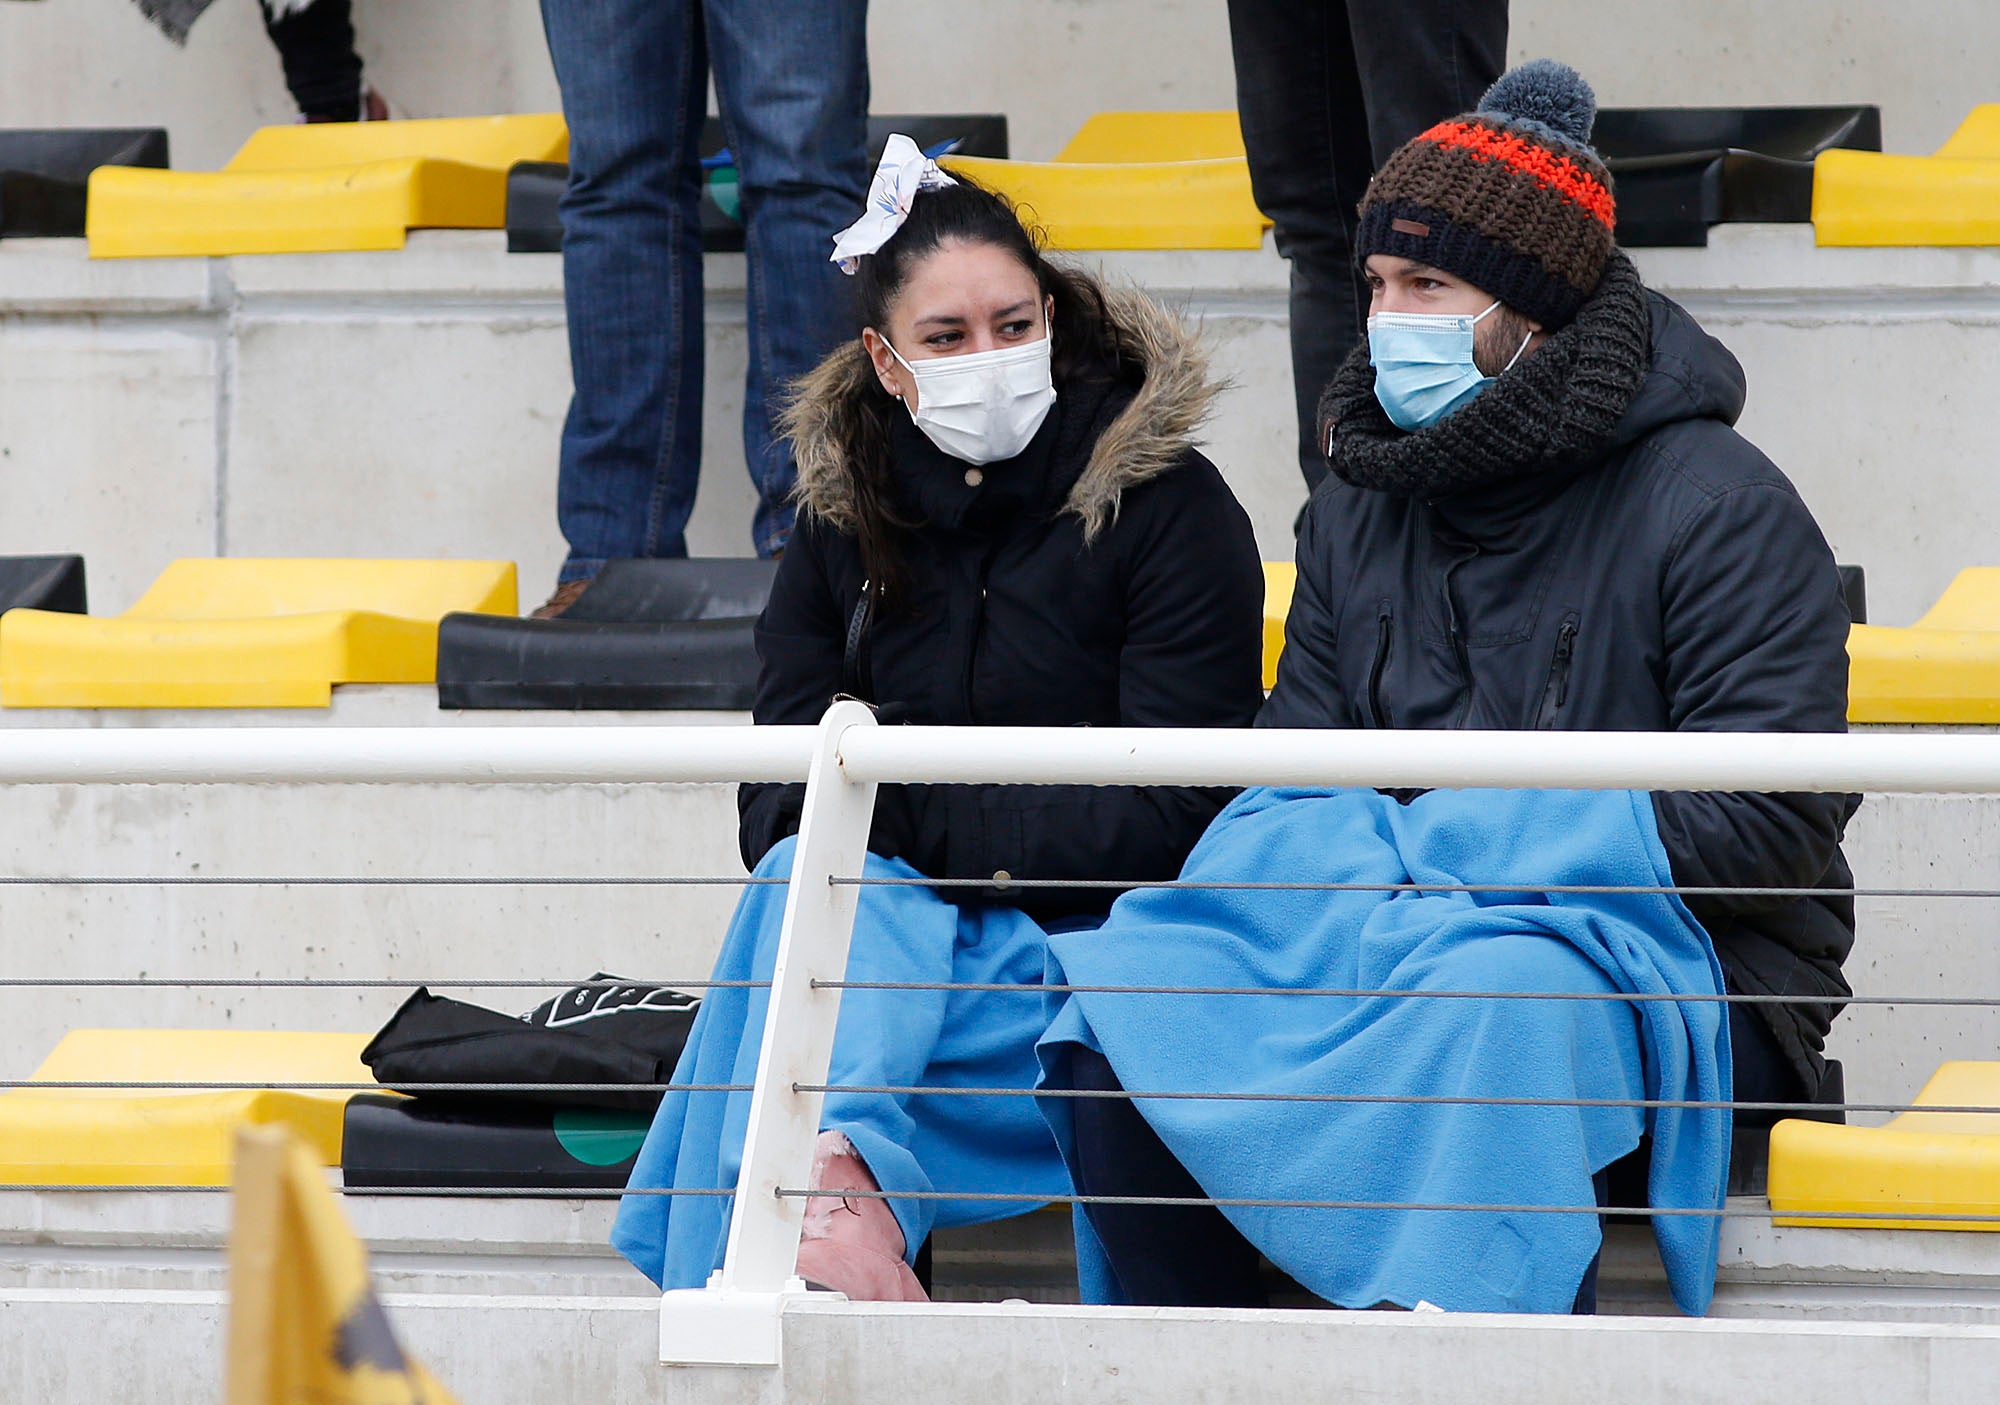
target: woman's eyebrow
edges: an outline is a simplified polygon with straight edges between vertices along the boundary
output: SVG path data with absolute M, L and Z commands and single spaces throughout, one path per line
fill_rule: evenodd
M 1034 299 L 1024 299 L 1007 307 L 996 310 L 992 315 L 995 319 L 1008 317 L 1030 309 L 1034 304 Z
M 964 318 L 955 314 L 939 313 L 917 318 L 913 325 L 918 327 L 931 325 L 952 326 L 962 326 L 965 322 Z

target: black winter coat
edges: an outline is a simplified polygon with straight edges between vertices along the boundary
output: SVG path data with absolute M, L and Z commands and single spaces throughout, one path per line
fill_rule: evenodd
M 1784 475 L 1732 429 L 1745 399 L 1739 363 L 1674 303 L 1650 293 L 1651 365 L 1604 458 L 1556 473 L 1429 501 L 1328 480 L 1311 500 L 1298 543 L 1299 578 L 1277 685 L 1258 721 L 1261 726 L 1822 732 L 1845 731 L 1848 615 L 1831 553 L 1808 510 Z M 1839 842 L 1856 797 L 1656 792 L 1654 807 L 1675 880 L 1683 886 L 1851 887 Z M 1852 899 L 1833 895 L 1809 898 L 1689 898 L 1689 905 L 1712 936 L 1732 991 L 1834 998 L 1849 993 L 1840 969 L 1855 937 Z M 1817 1089 L 1833 1004 L 1759 1005 L 1809 1089 Z
M 1118 383 L 1058 383 L 1058 400 L 1026 451 L 977 473 L 939 451 L 902 415 L 893 432 L 892 477 L 901 514 L 925 524 L 904 536 L 909 598 L 882 602 L 863 643 L 865 687 L 883 721 L 933 725 L 1250 726 L 1261 702 L 1262 569 L 1250 524 L 1224 480 L 1188 440 L 1214 393 L 1198 355 L 1172 318 L 1140 297 L 1110 298 L 1122 348 L 1145 371 Z M 939 878 L 1170 879 L 1231 791 L 1172 787 L 882 786 L 870 848 Z M 793 440 L 799 457 L 802 511 L 755 634 L 761 670 L 753 717 L 758 724 L 815 723 L 844 685 L 843 651 L 866 575 L 855 537 L 841 525 L 851 508 L 848 451 L 853 397 L 878 392 L 857 345 L 837 354 L 808 381 Z M 803 786 L 745 785 L 739 792 L 741 853 L 749 865 L 798 827 Z M 1113 891 L 1010 889 L 1003 900 L 1043 918 L 1108 911 Z M 996 889 L 942 890 L 993 899 Z

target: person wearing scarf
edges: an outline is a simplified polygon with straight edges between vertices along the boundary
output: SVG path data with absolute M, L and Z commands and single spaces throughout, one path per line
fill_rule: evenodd
M 1276 685 L 1257 721 L 1265 727 L 1837 732 L 1845 730 L 1848 616 L 1833 558 L 1810 512 L 1787 478 L 1733 428 L 1746 398 L 1741 365 L 1682 308 L 1647 287 L 1615 241 L 1612 179 L 1589 142 L 1596 99 L 1574 70 L 1541 60 L 1502 76 L 1475 111 L 1440 123 L 1401 147 L 1374 179 L 1362 203 L 1358 252 L 1372 292 L 1368 335 L 1324 389 L 1319 427 L 1330 473 L 1309 504 L 1297 545 L 1298 580 Z M 1713 946 L 1729 991 L 1784 1000 L 1728 1007 L 1736 1101 L 1812 1100 L 1824 1073 L 1823 1039 L 1848 987 L 1840 969 L 1855 940 L 1851 879 L 1839 842 L 1859 798 L 1817 794 L 1653 793 L 1650 808 L 1676 885 L 1744 891 L 1686 897 Z M 1261 1301 L 1253 1251 L 1217 1209 L 1093 1206 L 1089 1216 L 1129 1301 L 1218 1305 Z M 1174 1155 L 1145 1121 L 1157 1105 L 1096 1098 L 1077 1102 L 1078 1188 L 1092 1195 L 1158 1194 Z M 1118 1069 L 1081 1050 L 1073 1074 L 1080 1086 L 1117 1089 Z M 1449 1307 L 1452 1284 L 1422 1294 Z

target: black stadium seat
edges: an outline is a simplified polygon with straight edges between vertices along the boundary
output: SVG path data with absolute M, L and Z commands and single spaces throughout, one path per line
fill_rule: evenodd
M 72 129 L 0 130 L 0 237 L 80 237 L 84 235 L 89 174 L 98 167 L 108 165 L 165 168 L 169 163 L 167 132 L 158 128 L 120 129 L 76 128 Z
M 1614 177 L 1618 211 L 1616 238 L 1623 247 L 1705 246 L 1710 225 L 1732 222 L 1810 222 L 1815 156 L 1831 148 L 1881 151 L 1880 112 L 1874 105 L 1833 107 L 1679 108 L 1612 108 L 1599 111 L 1593 139 Z
M 1838 566 L 1838 570 L 1843 594 L 1849 609 L 1851 622 L 1857 624 L 1867 624 L 1866 584 L 1864 568 L 1857 566 Z
M 78 614 L 88 613 L 84 560 L 81 555 L 49 555 L 45 556 L 0 556 L 0 612 L 20 608 Z
M 440 707 L 472 709 L 535 708 L 569 709 L 744 710 L 752 704 L 758 672 L 751 629 L 769 594 L 775 562 L 733 559 L 610 561 L 562 619 L 538 620 L 474 614 L 448 614 L 440 627 L 437 675 Z
M 559 252 L 563 236 L 557 206 L 568 178 L 566 164 L 537 162 L 516 164 L 509 172 L 506 215 L 509 252 Z M 955 154 L 1002 158 L 1008 157 L 1007 121 L 1004 115 L 889 115 L 868 119 L 868 150 L 877 154 L 890 134 L 902 132 L 928 152 L 948 143 Z M 704 193 L 701 203 L 703 249 L 708 252 L 740 252 L 744 248 L 742 227 L 736 202 L 736 169 L 731 163 L 715 161 L 727 144 L 719 118 L 708 117 L 699 142 L 704 162 Z
M 444 1189 L 599 1189 L 624 1187 L 652 1114 L 594 1108 L 564 1109 L 524 1102 L 504 1109 L 456 1104 L 446 1100 L 359 1094 L 345 1106 L 341 1180 L 348 1190 L 429 1187 Z

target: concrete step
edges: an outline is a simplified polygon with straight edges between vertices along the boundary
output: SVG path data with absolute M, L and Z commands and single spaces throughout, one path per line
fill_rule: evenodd
M 1735 1197 L 1724 1222 L 1713 1317 L 1861 1321 L 2000 1326 L 2000 1273 L 1990 1237 L 1976 1233 L 1784 1228 L 1757 1217 L 1768 1207 L 1762 1198 Z M 637 1299 L 655 1305 L 656 1290 L 607 1243 L 615 1205 L 611 1200 L 373 1196 L 363 1193 L 341 1197 L 342 1212 L 368 1249 L 378 1292 L 452 1297 L 464 1302 L 529 1294 L 570 1299 Z M 80 1294 L 218 1292 L 226 1288 L 226 1248 L 231 1206 L 227 1193 L 0 1191 L 0 1295 L 30 1291 Z M 1077 1296 L 1070 1210 L 1054 1207 L 987 1225 L 938 1231 L 933 1237 L 933 1295 L 938 1302 L 1075 1304 Z M 1650 1230 L 1621 1222 L 1608 1227 L 1600 1281 L 1601 1309 L 1616 1316 L 1676 1317 Z M 1326 1308 L 1294 1290 L 1295 1306 Z
M 86 551 L 97 611 L 122 610 L 171 558 L 194 555 L 466 557 L 517 560 L 524 597 L 540 598 L 563 554 L 553 520 L 554 462 L 570 386 L 558 258 L 507 254 L 497 232 L 430 232 L 399 253 L 87 262 L 77 241 L 6 241 L 0 254 L 0 375 L 11 388 L 0 494 L 0 552 Z M 1751 394 L 1741 428 L 1796 480 L 1841 559 L 1867 568 L 1874 620 L 1903 625 L 1918 617 L 1961 567 L 1987 563 L 2000 525 L 1984 368 L 2000 355 L 2000 249 L 1814 249 L 1807 226 L 1722 226 L 1707 250 L 1646 250 L 1637 257 L 1649 281 L 1685 302 L 1746 364 Z M 1208 331 L 1218 369 L 1234 380 L 1209 430 L 1208 448 L 1251 513 L 1266 557 L 1289 557 L 1291 524 L 1303 499 L 1292 426 L 1285 266 L 1270 251 L 1110 255 L 1089 262 L 1187 308 Z M 689 539 L 698 554 L 747 554 L 751 494 L 739 444 L 744 342 L 741 256 L 710 256 L 704 483 Z
M 8 932 L 10 978 L 391 980 L 391 988 L 165 988 L 143 990 L 0 987 L 0 1078 L 25 1078 L 67 1028 L 107 1024 L 167 1026 L 373 1030 L 421 982 L 503 1010 L 526 1010 L 563 985 L 599 970 L 667 981 L 705 979 L 740 890 L 734 786 L 377 786 L 15 786 L 0 810 L 0 873 L 10 877 L 149 876 L 374 877 L 691 877 L 723 880 L 702 886 L 458 886 L 442 880 L 413 886 L 0 886 L 0 928 Z M 342 688 L 329 711 L 211 712 L 5 710 L 0 726 L 159 726 L 578 725 L 578 714 L 441 713 L 429 687 Z M 588 726 L 747 723 L 742 714 L 591 714 Z M 451 988 L 465 979 L 541 982 L 528 990 Z
M 0 884 L 0 926 L 10 935 L 8 977 L 76 982 L 48 987 L 0 986 L 0 1078 L 26 1078 L 69 1028 L 108 1025 L 374 1030 L 420 982 L 504 1010 L 523 1010 L 594 970 L 667 983 L 705 979 L 741 888 L 733 786 L 213 785 L 14 786 L 0 810 L 0 876 L 19 878 L 155 877 L 692 878 L 724 880 L 702 885 L 319 885 L 240 886 Z M 2000 955 L 1990 938 L 2000 898 L 1932 896 L 1861 899 L 1860 938 L 1847 970 L 1858 995 L 2000 998 Z M 1847 849 L 1862 888 L 2000 890 L 2000 797 L 1871 796 L 1850 828 Z M 332 709 L 256 713 L 0 710 L 0 726 L 710 725 L 747 720 L 736 714 L 443 713 L 427 687 L 339 689 Z M 1904 1102 L 1945 1059 L 1989 1057 L 2000 1042 L 2000 1008 L 1861 1005 L 1838 1019 L 1828 1052 L 1845 1060 L 1851 1102 Z M 254 990 L 169 984 L 203 980 L 388 981 L 380 988 L 279 985 Z M 146 978 L 163 984 L 143 991 L 91 988 L 85 979 Z M 467 979 L 533 982 L 524 990 L 454 987 Z
M 1643 1317 L 1535 1318 L 1473 1314 L 1065 1307 L 1028 1304 L 874 1304 L 796 1300 L 780 1318 L 782 1368 L 668 1367 L 658 1363 L 660 1310 L 652 1299 L 524 1294 L 487 1298 L 437 1294 L 386 1294 L 382 1304 L 403 1345 L 461 1399 L 504 1405 L 570 1400 L 632 1405 L 669 1398 L 695 1405 L 858 1405 L 871 1401 L 975 1398 L 998 1405 L 1038 1405 L 1052 1398 L 1095 1405 L 1157 1400 L 1321 1399 L 1335 1380 L 1342 1397 L 1396 1405 L 1475 1399 L 1483 1405 L 1729 1405 L 1748 1398 L 1770 1405 L 1820 1405 L 1828 1399 L 1891 1399 L 1907 1405 L 1953 1405 L 1984 1397 L 2000 1369 L 2000 1327 L 1869 1321 L 1675 1320 Z M 142 1398 L 154 1405 L 207 1405 L 225 1352 L 225 1295 L 211 1291 L 0 1289 L 0 1369 L 27 1400 L 73 1401 Z

